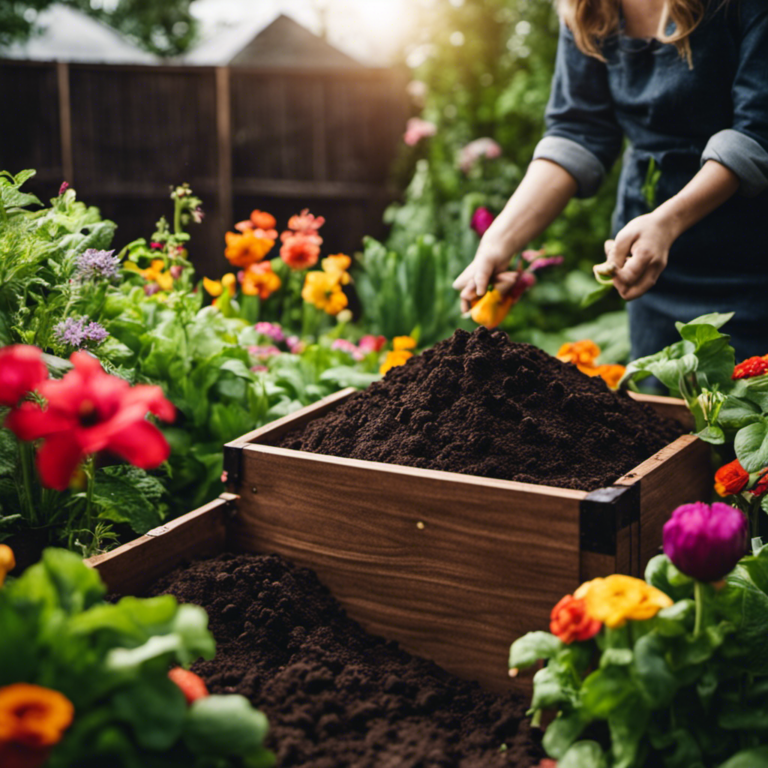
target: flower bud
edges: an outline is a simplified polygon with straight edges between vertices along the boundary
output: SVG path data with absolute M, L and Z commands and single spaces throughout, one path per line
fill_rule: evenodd
M 701 501 L 676 508 L 663 530 L 664 552 L 681 572 L 700 581 L 713 583 L 723 579 L 736 565 L 746 551 L 749 533 L 747 520 L 744 514 L 731 506 L 717 502 L 710 506 Z
M 738 459 L 737 459 L 719 468 L 715 475 L 715 491 L 722 497 L 737 494 L 744 490 L 749 482 L 750 478 L 748 473 L 742 467 Z

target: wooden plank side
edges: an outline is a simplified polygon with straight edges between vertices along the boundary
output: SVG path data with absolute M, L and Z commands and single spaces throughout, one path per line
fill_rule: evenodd
M 231 494 L 223 494 L 219 498 L 207 505 L 151 531 L 147 534 L 110 552 L 87 559 L 86 564 L 98 570 L 110 592 L 123 595 L 140 595 L 152 584 L 186 559 L 216 554 L 225 548 L 227 528 L 237 497 Z
M 530 490 L 531 486 L 390 466 L 384 467 L 253 445 L 243 449 L 243 490 L 238 517 L 232 521 L 230 542 L 242 551 L 276 552 L 300 565 L 312 568 L 354 619 L 370 631 L 398 641 L 409 651 L 431 659 L 464 678 L 479 680 L 489 690 L 507 690 L 506 660 L 510 643 L 527 631 L 546 627 L 551 606 L 579 584 L 579 502 L 586 494 L 556 489 Z
M 687 407 L 684 400 L 676 398 L 648 395 L 629 392 L 629 396 L 639 402 L 644 403 L 649 405 L 661 415 L 679 422 L 688 429 L 694 430 L 694 419 Z
M 629 485 L 640 482 L 641 502 L 640 571 L 641 575 L 647 563 L 658 552 L 662 542 L 663 525 L 677 506 L 696 501 L 710 501 L 713 490 L 713 475 L 709 445 L 692 435 L 685 435 L 653 456 L 634 470 L 618 480 L 616 485 Z

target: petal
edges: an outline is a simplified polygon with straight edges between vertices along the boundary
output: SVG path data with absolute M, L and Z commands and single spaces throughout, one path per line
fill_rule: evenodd
M 157 467 L 170 457 L 170 448 L 165 438 L 156 426 L 147 421 L 141 421 L 111 436 L 105 448 L 138 467 L 144 469 L 152 469 Z
M 65 416 L 49 409 L 43 410 L 40 405 L 30 402 L 25 402 L 19 407 L 11 411 L 5 421 L 5 426 L 17 435 L 20 440 L 30 441 L 56 433 L 70 430 L 76 426 L 76 422 Z
M 73 432 L 63 432 L 47 438 L 37 454 L 37 465 L 42 483 L 45 487 L 61 491 L 67 490 L 73 474 L 85 456 Z

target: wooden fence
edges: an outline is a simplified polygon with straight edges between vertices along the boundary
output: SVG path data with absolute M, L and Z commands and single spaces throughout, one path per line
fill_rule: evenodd
M 282 227 L 290 215 L 305 207 L 328 219 L 323 231 L 328 252 L 355 251 L 364 234 L 382 235 L 381 215 L 393 196 L 388 172 L 400 144 L 407 113 L 404 73 L 393 70 L 307 70 L 158 66 L 125 66 L 0 61 L 0 166 L 15 173 L 25 167 L 39 170 L 31 190 L 48 199 L 54 195 L 63 179 L 75 186 L 80 199 L 100 207 L 103 215 L 119 223 L 116 245 L 151 234 L 155 220 L 170 211 L 169 186 L 186 180 L 204 201 L 205 223 L 193 229 L 191 256 L 199 269 L 211 275 L 223 271 L 223 233 L 255 207 L 273 212 Z

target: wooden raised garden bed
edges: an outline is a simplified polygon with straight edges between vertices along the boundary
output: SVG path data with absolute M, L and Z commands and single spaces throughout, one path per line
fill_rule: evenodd
M 678 504 L 710 498 L 712 483 L 708 446 L 689 434 L 680 438 L 610 486 L 591 493 L 293 451 L 275 447 L 285 433 L 332 410 L 353 393 L 348 389 L 243 437 L 224 447 L 230 494 L 131 543 L 89 562 L 100 571 L 112 591 L 139 595 L 148 585 L 186 559 L 227 550 L 280 554 L 299 565 L 312 568 L 350 614 L 369 631 L 399 642 L 409 652 L 431 659 L 458 676 L 477 680 L 491 692 L 510 687 L 506 664 L 509 643 L 527 631 L 547 628 L 551 607 L 584 580 L 617 572 L 641 576 L 648 560 L 658 551 L 664 522 Z M 638 399 L 689 426 L 689 414 L 681 400 L 638 395 Z

